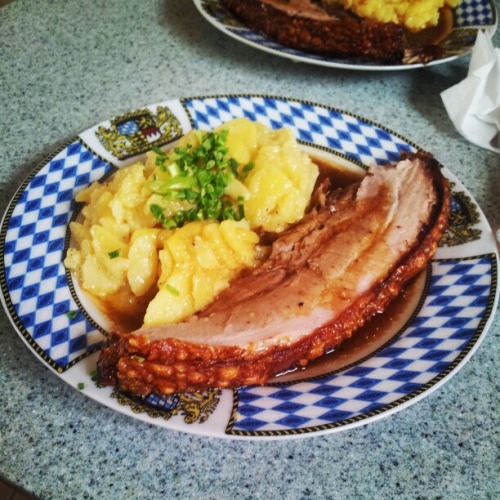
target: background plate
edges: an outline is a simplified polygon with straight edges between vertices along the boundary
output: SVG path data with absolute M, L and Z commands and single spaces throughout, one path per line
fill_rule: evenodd
M 329 67 L 370 71 L 375 70 L 391 71 L 413 69 L 423 67 L 425 64 L 387 64 L 375 62 L 365 62 L 347 58 L 338 58 L 310 53 L 290 48 L 272 40 L 263 35 L 248 28 L 221 5 L 219 0 L 193 0 L 196 6 L 201 14 L 216 28 L 227 35 L 241 42 L 263 51 L 298 62 L 302 62 Z M 471 52 L 479 28 L 493 35 L 497 25 L 497 14 L 495 5 L 492 0 L 462 0 L 461 4 L 454 9 L 453 42 L 448 52 L 443 58 L 430 62 L 426 66 L 445 63 Z
M 358 166 L 396 161 L 401 151 L 415 151 L 418 147 L 398 134 L 358 116 L 322 105 L 272 96 L 233 95 L 227 96 L 188 98 L 148 106 L 111 119 L 88 130 L 39 165 L 17 191 L 4 216 L 0 237 L 2 301 L 14 327 L 32 351 L 63 380 L 113 409 L 156 425 L 203 435 L 252 439 L 265 439 L 307 436 L 349 428 L 393 413 L 417 401 L 442 384 L 468 360 L 486 334 L 498 298 L 497 279 L 498 252 L 492 232 L 479 208 L 467 191 L 447 168 L 443 171 L 452 183 L 452 222 L 428 269 L 426 286 L 418 307 L 392 340 L 368 356 L 338 371 L 303 380 L 235 390 L 212 390 L 191 394 L 178 394 L 168 398 L 151 395 L 145 400 L 127 397 L 108 388 L 97 387 L 92 379 L 107 323 L 88 302 L 62 264 L 69 242 L 68 224 L 80 210 L 73 200 L 76 192 L 121 167 L 133 163 L 153 145 L 160 146 L 172 141 L 192 128 L 211 129 L 233 118 L 244 116 L 274 128 L 288 126 L 302 144 Z

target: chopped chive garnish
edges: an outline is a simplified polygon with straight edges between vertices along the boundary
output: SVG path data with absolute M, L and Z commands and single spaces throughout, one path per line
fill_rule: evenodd
M 242 170 L 242 178 L 245 179 L 253 168 L 254 168 L 254 163 L 249 163 L 245 165 Z
M 77 388 L 80 390 L 83 390 L 85 386 L 84 383 L 81 382 L 77 384 Z
M 117 249 L 113 251 L 108 253 L 109 258 L 112 259 L 116 258 L 118 257 L 120 253 L 120 249 Z
M 71 310 L 66 313 L 66 316 L 70 319 L 75 319 L 77 316 L 77 311 Z
M 157 155 L 162 156 L 166 156 L 166 155 L 165 151 L 164 151 L 158 147 L 157 146 L 153 146 L 152 149 Z
M 90 372 L 90 376 L 92 381 L 96 381 L 98 377 L 97 371 L 95 370 L 94 370 Z
M 179 296 L 180 294 L 180 292 L 175 288 L 168 284 L 165 285 L 165 286 L 168 292 L 169 291 L 172 295 L 176 296 Z
M 223 129 L 216 132 L 207 132 L 197 131 L 195 135 L 199 143 L 196 147 L 189 144 L 185 147 L 176 147 L 169 155 L 157 156 L 157 164 L 161 171 L 168 173 L 170 177 L 161 179 L 155 178 L 150 186 L 151 190 L 158 195 L 162 196 L 166 201 L 187 201 L 187 207 L 179 209 L 173 216 L 169 210 L 169 216 L 165 216 L 165 211 L 161 204 L 151 204 L 150 209 L 155 219 L 159 221 L 164 227 L 171 228 L 180 227 L 189 222 L 198 220 L 211 219 L 221 221 L 228 219 L 240 220 L 242 212 L 235 200 L 230 197 L 224 190 L 234 178 L 244 178 L 253 167 L 253 164 L 248 164 L 243 167 L 240 175 L 238 162 L 234 159 L 229 157 L 229 148 L 225 145 L 229 130 Z

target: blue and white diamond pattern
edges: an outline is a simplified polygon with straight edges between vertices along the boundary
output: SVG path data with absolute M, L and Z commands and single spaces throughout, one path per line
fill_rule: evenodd
M 238 390 L 238 406 L 229 433 L 282 432 L 339 425 L 343 422 L 380 411 L 423 388 L 436 377 L 449 369 L 476 335 L 489 303 L 492 283 L 492 255 L 470 259 L 432 262 L 432 275 L 430 288 L 421 312 L 395 341 L 368 359 L 353 367 L 332 375 L 291 384 L 260 387 L 249 387 Z
M 494 8 L 492 3 L 488 0 L 463 0 L 455 9 L 455 27 L 480 26 L 486 26 L 494 24 Z
M 131 120 L 129 120 L 117 126 L 118 131 L 122 134 L 127 135 L 131 135 L 131 134 L 139 132 L 139 128 L 135 122 Z
M 164 410 L 170 410 L 174 408 L 178 405 L 179 401 L 179 396 L 175 394 L 167 397 L 165 396 L 160 396 L 155 394 L 151 394 L 145 399 L 146 404 L 159 409 Z
M 8 298 L 23 328 L 23 335 L 29 343 L 38 347 L 52 366 L 62 369 L 77 358 L 91 350 L 100 339 L 100 335 L 79 310 L 73 299 L 69 290 L 64 266 L 62 262 L 67 229 L 73 210 L 73 199 L 76 192 L 102 177 L 112 167 L 76 141 L 57 154 L 32 177 L 15 204 L 7 224 L 4 252 Z M 69 311 L 75 311 L 76 317 L 68 317 Z
M 235 31 L 239 35 L 251 42 L 261 45 L 269 49 L 287 53 L 292 56 L 299 57 L 304 56 L 303 52 L 283 45 L 268 38 L 257 32 L 244 28 L 239 28 L 236 30 L 229 27 L 230 31 Z M 327 58 L 321 55 L 312 53 L 308 54 L 308 58 L 320 61 L 325 60 L 329 60 L 332 58 Z M 341 63 L 341 58 L 337 60 Z M 361 61 L 359 64 L 362 65 Z
M 249 96 L 233 96 L 212 98 L 183 100 L 197 129 L 212 129 L 234 118 L 243 117 L 258 121 L 274 129 L 284 127 L 290 128 L 298 140 L 335 150 L 350 157 L 354 161 L 367 165 L 375 164 L 384 164 L 397 160 L 402 151 L 414 151 L 413 147 L 392 133 L 356 117 L 333 109 L 304 102 L 269 97 Z

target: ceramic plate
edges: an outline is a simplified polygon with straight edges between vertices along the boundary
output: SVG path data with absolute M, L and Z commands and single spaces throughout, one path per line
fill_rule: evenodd
M 402 70 L 418 68 L 424 64 L 388 64 L 373 62 L 365 62 L 354 59 L 339 58 L 324 56 L 292 49 L 269 39 L 265 36 L 248 28 L 222 6 L 219 0 L 193 0 L 196 6 L 200 12 L 211 24 L 224 33 L 237 40 L 260 50 L 296 61 L 330 67 L 361 70 Z M 446 54 L 441 58 L 427 64 L 428 66 L 450 61 L 460 56 L 470 53 L 475 41 L 478 29 L 482 29 L 492 34 L 496 31 L 497 15 L 494 0 L 463 0 L 453 13 L 453 31 L 440 43 L 446 50 Z
M 343 111 L 313 103 L 268 96 L 233 95 L 216 97 L 189 98 L 153 105 L 124 114 L 87 130 L 38 166 L 19 188 L 4 215 L 0 240 L 2 301 L 14 327 L 32 352 L 59 377 L 88 396 L 116 410 L 149 423 L 186 432 L 218 437 L 264 439 L 309 436 L 352 428 L 398 411 L 424 397 L 452 376 L 470 357 L 482 340 L 491 321 L 497 297 L 497 250 L 492 232 L 478 206 L 452 173 L 444 169 L 453 189 L 451 224 L 426 272 L 416 283 L 393 331 L 384 337 L 369 339 L 348 353 L 331 355 L 305 371 L 288 374 L 263 387 L 246 387 L 236 390 L 211 390 L 190 394 L 177 394 L 167 398 L 153 395 L 143 400 L 121 394 L 108 387 L 98 387 L 93 380 L 96 362 L 108 323 L 87 299 L 62 264 L 70 239 L 68 226 L 81 209 L 73 200 L 79 190 L 138 160 L 152 145 L 163 146 L 193 128 L 211 129 L 233 118 L 244 116 L 273 128 L 288 126 L 306 150 L 348 168 L 356 169 L 397 160 L 401 151 L 416 151 L 416 145 L 384 127 Z

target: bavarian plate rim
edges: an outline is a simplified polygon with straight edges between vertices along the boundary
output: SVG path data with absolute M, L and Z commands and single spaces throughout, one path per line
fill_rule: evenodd
M 331 61 L 321 58 L 317 58 L 312 54 L 298 50 L 293 51 L 297 53 L 290 53 L 278 48 L 272 48 L 248 39 L 227 28 L 212 16 L 206 12 L 202 5 L 204 0 L 192 0 L 201 15 L 207 21 L 215 28 L 224 34 L 237 41 L 255 49 L 260 50 L 269 54 L 291 60 L 292 62 L 310 64 L 315 66 L 326 67 L 341 69 L 364 71 L 381 71 L 385 72 L 396 71 L 404 71 L 434 66 L 447 63 L 462 57 L 470 55 L 472 48 L 460 54 L 446 57 L 426 63 L 404 64 L 388 64 L 390 65 L 370 63 L 362 64 L 350 63 L 348 58 L 345 63 L 340 59 L 336 59 Z M 493 9 L 494 20 L 494 24 L 479 27 L 493 36 L 498 26 L 498 12 L 494 1 L 487 0 Z M 244 28 L 250 31 L 256 33 L 249 28 Z M 212 0 L 218 2 L 220 6 L 220 0 Z
M 111 388 L 97 388 L 90 379 L 89 365 L 97 356 L 97 352 L 89 350 L 83 357 L 79 357 L 61 370 L 47 361 L 39 345 L 29 340 L 22 330 L 25 326 L 14 309 L 6 279 L 8 267 L 4 254 L 0 263 L 1 301 L 14 329 L 35 356 L 61 379 L 79 391 L 79 383 L 83 380 L 88 387 L 83 390 L 84 394 L 114 410 L 147 423 L 173 430 L 199 435 L 229 439 L 258 440 L 291 439 L 317 436 L 354 428 L 393 414 L 419 401 L 439 388 L 460 370 L 470 359 L 482 343 L 492 323 L 499 298 L 499 290 L 495 283 L 498 264 L 498 252 L 488 223 L 481 209 L 467 190 L 447 168 L 443 168 L 446 177 L 457 184 L 470 197 L 479 213 L 480 219 L 479 225 L 485 234 L 485 238 L 481 237 L 481 247 L 484 251 L 478 252 L 477 247 L 464 251 L 462 247 L 434 258 L 432 262 L 462 261 L 487 257 L 491 258 L 491 284 L 488 289 L 489 297 L 487 305 L 471 338 L 459 349 L 448 370 L 442 369 L 438 372 L 432 372 L 432 378 L 417 391 L 398 394 L 398 398 L 391 403 L 382 403 L 375 413 L 363 410 L 356 418 L 314 427 L 292 428 L 288 430 L 266 430 L 252 432 L 234 428 L 232 420 L 245 388 L 220 391 L 218 405 L 203 425 L 187 424 L 181 419 L 175 418 L 170 419 L 154 418 L 139 408 L 134 408 L 112 397 Z M 263 106 L 266 113 L 271 102 L 290 106 L 294 105 L 312 109 L 313 116 L 318 117 L 318 113 L 323 111 L 339 114 L 345 119 L 358 120 L 372 129 L 386 132 L 409 148 L 420 149 L 415 143 L 386 127 L 356 114 L 326 105 L 305 100 L 279 96 L 248 94 L 229 94 L 225 95 L 209 95 L 176 99 L 137 108 L 136 112 L 164 107 L 185 113 L 184 119 L 188 120 L 186 127 L 195 128 L 195 105 L 208 105 L 213 102 L 236 100 L 241 112 L 248 103 Z M 58 156 L 76 144 L 85 146 L 110 169 L 94 174 L 100 178 L 124 164 L 114 157 L 114 162 L 104 158 L 85 138 L 95 133 L 100 125 L 109 124 L 109 120 L 86 130 L 51 153 L 35 167 L 21 184 L 12 197 L 2 218 L 0 236 L 0 250 L 5 250 L 8 225 L 24 193 L 29 194 L 31 181 Z M 301 381 L 290 382 L 278 382 L 266 385 L 264 389 L 290 386 Z M 67 238 L 70 218 L 63 227 Z M 320 148 L 319 140 L 311 141 L 311 145 Z M 378 355 L 373 351 L 366 359 L 373 359 Z M 221 422 L 213 422 L 212 417 L 223 418 Z M 380 348 L 382 349 L 392 343 L 392 339 Z M 76 183 L 76 173 L 70 181 Z M 345 156 L 346 150 L 342 150 L 340 157 Z M 350 367 L 343 367 L 341 373 L 345 372 Z

